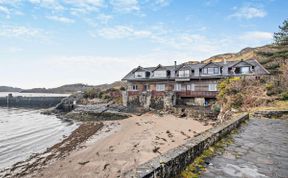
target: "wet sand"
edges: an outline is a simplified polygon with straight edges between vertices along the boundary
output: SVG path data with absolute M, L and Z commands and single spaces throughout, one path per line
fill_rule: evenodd
M 165 115 L 161 117 L 155 114 L 147 113 L 141 116 L 133 116 L 127 119 L 116 121 L 110 121 L 104 122 L 104 127 L 79 147 L 82 149 L 75 150 L 69 153 L 69 155 L 52 163 L 40 171 L 36 172 L 33 176 L 38 177 L 56 178 L 57 177 L 61 178 L 65 177 L 69 178 L 80 177 L 120 177 L 125 172 L 165 152 L 186 142 L 186 140 L 190 139 L 194 136 L 210 128 L 211 125 L 204 126 L 204 124 L 194 120 L 191 118 L 178 118 L 172 115 Z

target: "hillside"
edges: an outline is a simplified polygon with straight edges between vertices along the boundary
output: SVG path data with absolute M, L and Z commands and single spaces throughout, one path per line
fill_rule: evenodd
M 92 86 L 94 85 L 77 84 L 71 84 L 65 85 L 55 88 L 47 88 L 49 89 L 43 88 L 36 88 L 24 90 L 19 90 L 23 93 L 60 93 L 58 94 L 67 93 L 74 93 L 79 91 L 83 92 L 89 89 L 94 88 L 102 90 L 105 90 L 110 88 L 114 88 L 118 89 L 122 86 L 124 86 L 124 83 L 120 81 L 117 81 L 111 84 L 104 84 L 98 85 Z
M 216 55 L 204 60 L 204 63 L 213 62 L 218 62 L 226 60 L 227 61 L 242 60 L 240 59 L 246 60 L 251 59 L 255 59 L 259 61 L 271 74 L 277 74 L 279 71 L 280 65 L 285 61 L 283 60 L 288 60 L 284 57 L 286 57 L 288 53 L 288 49 L 286 45 L 286 47 L 281 47 L 273 45 L 267 45 L 263 46 L 254 48 L 246 48 L 237 53 L 228 53 Z
M 19 92 L 23 90 L 24 89 L 18 88 L 17 88 L 6 86 L 0 86 L 0 92 Z

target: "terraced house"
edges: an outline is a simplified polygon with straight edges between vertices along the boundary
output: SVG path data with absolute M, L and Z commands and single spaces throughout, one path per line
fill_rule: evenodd
M 176 64 L 169 66 L 165 66 L 159 65 L 155 67 L 149 67 L 145 68 L 140 66 L 134 69 L 125 76 L 122 80 L 127 81 L 128 85 L 127 92 L 127 96 L 138 96 L 142 94 L 148 93 L 152 96 L 164 96 L 168 93 L 173 93 L 174 106 L 176 103 L 183 104 L 187 104 L 191 103 L 203 105 L 216 98 L 217 92 L 217 85 L 220 79 L 235 76 L 248 76 L 257 78 L 261 75 L 265 75 L 270 73 L 256 60 L 252 59 L 251 60 L 231 61 L 200 63 L 186 63 L 178 65 Z

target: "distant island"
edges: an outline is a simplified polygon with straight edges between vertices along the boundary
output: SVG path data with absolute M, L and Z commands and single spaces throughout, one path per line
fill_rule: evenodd
M 6 86 L 0 86 L 0 92 L 20 92 L 24 89 L 18 88 L 17 88 Z
M 82 83 L 73 84 L 69 84 L 54 88 L 39 88 L 25 89 L 17 88 L 6 86 L 0 86 L 0 92 L 11 92 L 30 93 L 50 93 L 63 94 L 79 92 L 79 91 L 82 92 L 92 88 L 103 90 L 110 88 L 119 88 L 124 85 L 123 82 L 119 81 L 117 81 L 111 84 L 92 85 L 80 84 Z

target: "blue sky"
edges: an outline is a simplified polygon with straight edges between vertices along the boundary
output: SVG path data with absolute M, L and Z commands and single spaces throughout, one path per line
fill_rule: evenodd
M 79 83 L 94 84 L 109 83 L 120 79 L 133 68 L 139 66 L 151 66 L 159 64 L 172 65 L 174 60 L 179 63 L 191 60 L 201 60 L 220 53 L 237 52 L 243 48 L 260 46 L 272 42 L 273 32 L 278 31 L 278 27 L 287 17 L 288 0 L 253 0 L 249 1 L 233 0 L 0 0 L 0 85 L 16 86 L 25 88 L 38 87 L 53 87 L 70 83 Z

